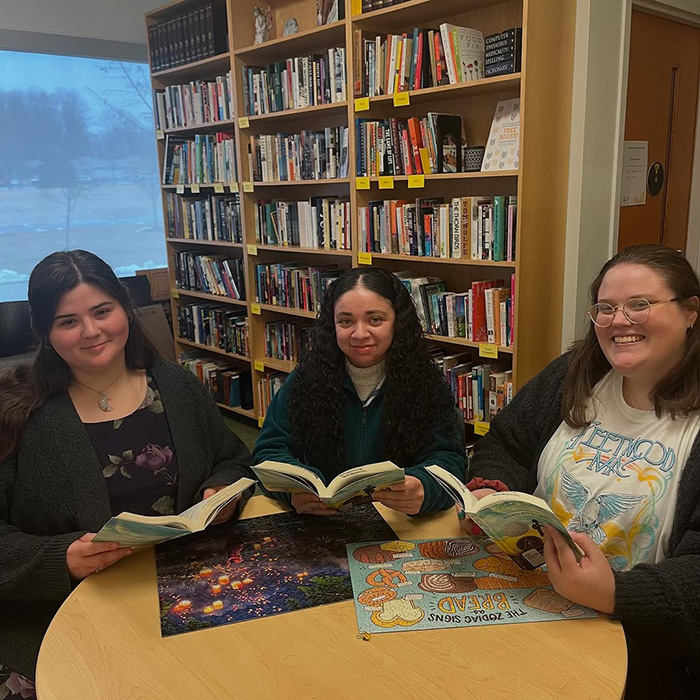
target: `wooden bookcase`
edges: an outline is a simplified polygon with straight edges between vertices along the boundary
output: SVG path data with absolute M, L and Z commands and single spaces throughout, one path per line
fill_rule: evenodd
M 258 377 L 268 370 L 290 372 L 294 363 L 265 358 L 264 325 L 267 321 L 314 317 L 310 312 L 255 303 L 254 269 L 256 264 L 293 261 L 311 265 L 334 264 L 341 269 L 359 265 L 357 210 L 371 200 L 393 198 L 517 195 L 518 207 L 515 263 L 446 259 L 373 253 L 370 264 L 396 271 L 410 269 L 420 275 L 439 275 L 453 292 L 467 290 L 472 280 L 495 279 L 516 273 L 516 290 L 514 347 L 499 347 L 499 357 L 512 358 L 516 390 L 560 353 L 575 14 L 575 0 L 414 0 L 364 14 L 351 14 L 357 3 L 347 0 L 344 20 L 317 28 L 315 0 L 269 0 L 274 20 L 270 41 L 254 46 L 253 9 L 257 0 L 216 0 L 227 7 L 229 51 L 207 59 L 151 74 L 154 89 L 231 72 L 235 102 L 235 119 L 213 125 L 171 130 L 186 133 L 226 130 L 235 135 L 238 152 L 238 179 L 244 235 L 242 244 L 167 238 L 174 321 L 177 305 L 202 299 L 245 306 L 248 312 L 250 357 L 232 355 L 175 337 L 176 354 L 197 349 L 253 373 L 254 410 L 227 409 L 261 421 L 262 411 L 257 390 Z M 522 72 L 477 81 L 411 91 L 409 106 L 394 106 L 392 95 L 369 98 L 369 110 L 356 113 L 358 117 L 424 116 L 429 110 L 462 114 L 469 144 L 486 144 L 497 101 L 517 97 L 521 99 L 520 168 L 506 173 L 466 173 L 426 175 L 423 190 L 408 189 L 407 177 L 394 176 L 394 191 L 378 190 L 378 178 L 370 178 L 370 190 L 357 190 L 355 172 L 355 104 L 352 86 L 354 28 L 370 33 L 399 33 L 420 26 L 436 27 L 443 22 L 480 29 L 484 36 L 517 26 L 523 26 Z M 345 46 L 348 101 L 245 118 L 242 67 L 259 65 L 337 46 Z M 250 134 L 271 134 L 338 125 L 349 125 L 349 177 L 335 180 L 254 183 L 251 193 L 246 147 Z M 319 195 L 349 196 L 352 215 L 352 251 L 307 249 L 256 244 L 254 226 L 255 204 L 258 199 L 302 199 Z M 173 255 L 179 249 L 242 257 L 246 279 L 246 303 L 196 292 L 175 291 Z M 146 14 L 147 27 L 201 4 L 201 0 L 180 0 Z M 452 351 L 479 345 L 465 339 L 428 336 Z M 282 38 L 283 23 L 292 16 L 298 20 L 300 33 Z M 159 133 L 159 158 L 163 168 L 164 141 Z

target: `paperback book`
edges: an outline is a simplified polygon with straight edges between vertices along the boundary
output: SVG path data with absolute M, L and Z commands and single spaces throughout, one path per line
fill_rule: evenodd
M 371 501 L 375 492 L 403 482 L 405 477 L 404 470 L 389 461 L 361 466 L 347 470 L 337 476 L 327 485 L 323 481 L 315 472 L 310 469 L 296 465 L 270 461 L 266 461 L 252 468 L 258 478 L 266 489 L 271 492 L 296 493 L 314 493 L 326 504 L 333 508 L 340 508 Z
M 142 547 L 182 537 L 206 529 L 225 506 L 247 489 L 255 484 L 254 480 L 244 477 L 208 498 L 201 501 L 178 515 L 164 516 L 147 516 L 125 512 L 111 518 L 94 537 L 94 542 L 118 542 L 121 547 Z
M 578 560 L 584 556 L 583 552 L 573 540 L 563 524 L 544 500 L 528 494 L 517 492 L 498 492 L 477 500 L 461 481 L 441 467 L 433 465 L 425 468 L 461 508 L 496 544 L 505 553 L 520 567 L 526 569 L 534 569 L 544 564 L 544 526 L 549 525 L 557 529 L 562 535 Z

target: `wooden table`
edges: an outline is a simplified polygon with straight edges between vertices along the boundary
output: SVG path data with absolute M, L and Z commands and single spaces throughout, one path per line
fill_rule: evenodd
M 38 700 L 178 700 L 188 698 L 240 698 L 255 699 L 313 698 L 337 700 L 349 698 L 537 698 L 621 698 L 626 672 L 626 648 L 621 624 L 607 618 L 379 634 L 366 641 L 358 639 L 353 601 L 348 601 L 161 639 L 154 552 L 149 548 L 84 581 L 63 604 L 46 634 L 37 663 Z M 401 538 L 414 539 L 460 535 L 454 510 L 414 520 L 378 505 L 378 509 Z M 254 517 L 282 510 L 276 502 L 259 495 L 248 502 L 243 517 Z

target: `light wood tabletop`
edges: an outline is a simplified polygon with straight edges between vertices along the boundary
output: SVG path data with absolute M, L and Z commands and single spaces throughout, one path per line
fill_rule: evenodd
M 312 698 L 340 700 L 378 695 L 384 698 L 537 698 L 621 698 L 626 672 L 626 648 L 621 624 L 606 618 L 419 631 L 372 635 L 368 642 L 358 638 L 353 601 L 348 601 L 161 639 L 154 550 L 149 548 L 82 582 L 61 607 L 46 634 L 37 663 L 38 700 L 175 700 L 195 698 Z M 378 509 L 400 538 L 413 539 L 459 536 L 459 526 L 453 510 L 416 520 L 378 505 Z M 255 517 L 283 510 L 276 502 L 260 495 L 249 500 L 242 517 Z

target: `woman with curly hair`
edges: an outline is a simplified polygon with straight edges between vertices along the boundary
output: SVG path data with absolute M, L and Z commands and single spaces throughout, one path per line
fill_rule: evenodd
M 389 459 L 406 470 L 405 482 L 374 494 L 376 500 L 393 509 L 410 514 L 423 514 L 450 507 L 451 501 L 424 468 L 434 463 L 463 478 L 466 462 L 453 399 L 441 373 L 431 358 L 410 293 L 393 273 L 377 268 L 356 268 L 341 274 L 327 291 L 312 333 L 310 349 L 304 353 L 298 366 L 271 403 L 253 454 L 253 464 L 271 460 L 310 467 L 327 482 L 348 468 Z M 322 503 L 316 495 L 275 493 L 271 494 L 301 512 L 328 516 L 338 512 Z

